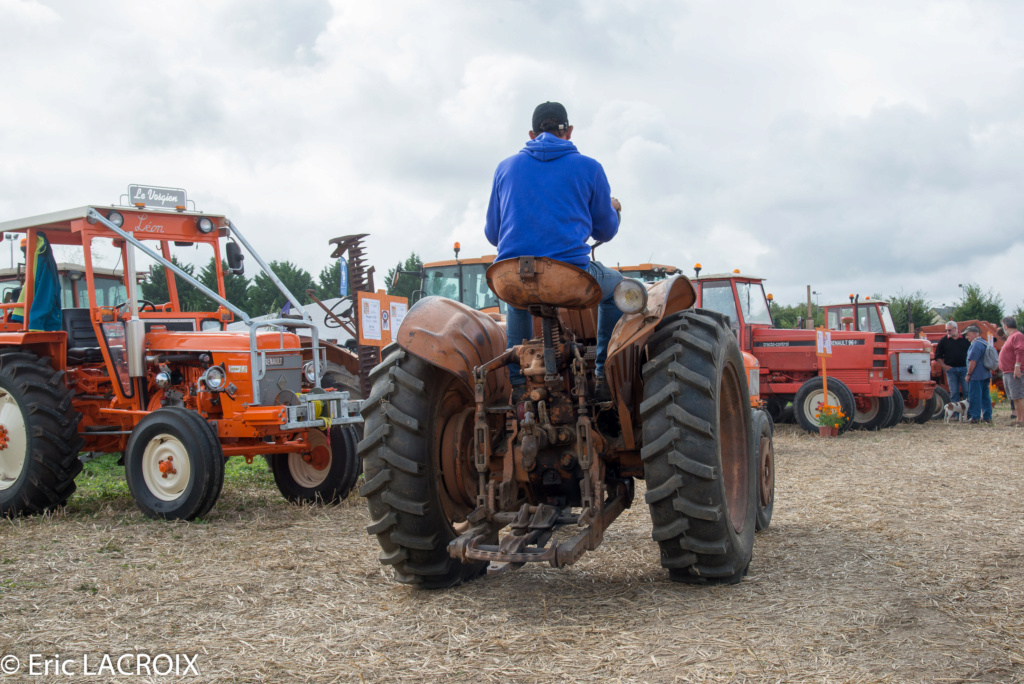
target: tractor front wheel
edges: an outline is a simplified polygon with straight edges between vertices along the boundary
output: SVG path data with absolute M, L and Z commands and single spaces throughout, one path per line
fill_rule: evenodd
M 904 397 L 904 406 L 903 421 L 916 424 L 922 424 L 931 420 L 934 413 L 937 394 L 934 394 L 927 399 L 921 399 Z
M 851 427 L 861 430 L 878 430 L 886 427 L 891 415 L 893 398 L 889 397 L 875 397 L 860 395 L 855 397 L 855 411 Z
M 668 316 L 661 322 L 647 344 L 649 361 L 643 366 L 643 401 L 641 407 L 644 473 L 653 526 L 652 537 L 659 544 L 662 566 L 669 570 L 670 580 L 691 583 L 738 583 L 747 572 L 752 556 L 758 494 L 757 442 L 752 425 L 746 374 L 738 344 L 725 315 L 696 308 Z
M 933 412 L 931 416 L 931 420 L 938 420 L 944 418 L 945 406 L 952 400 L 949 393 L 944 387 L 936 387 L 933 397 L 934 403 L 933 408 Z
M 904 414 L 904 402 L 902 394 L 895 388 L 890 398 L 891 400 L 892 410 L 887 421 L 883 424 L 882 428 L 890 428 L 896 426 L 901 422 Z
M 773 442 L 773 426 L 769 415 L 762 411 L 754 411 L 753 416 L 753 432 L 754 438 L 757 442 L 758 456 L 758 502 L 755 531 L 765 530 L 770 524 L 773 512 L 775 483 L 775 460 Z
M 366 497 L 371 520 L 366 532 L 376 536 L 381 547 L 380 563 L 394 567 L 394 580 L 426 589 L 449 588 L 483 574 L 486 562 L 463 563 L 449 555 L 448 544 L 471 526 L 466 517 L 475 509 L 477 479 L 473 464 L 473 395 L 461 380 L 402 350 L 396 343 L 382 350 L 383 362 L 371 371 L 372 391 L 363 408 L 365 438 L 359 444 L 366 479 L 359 492 Z
M 356 453 L 357 433 L 351 426 L 334 426 L 330 429 L 329 442 L 327 433 L 317 429 L 310 430 L 308 438 L 312 448 L 308 454 L 295 453 L 274 455 L 270 460 L 272 472 L 279 490 L 286 499 L 294 503 L 316 503 L 331 505 L 339 503 L 347 497 L 361 472 L 361 462 Z
M 125 475 L 130 492 L 138 508 L 148 517 L 172 520 L 191 520 L 204 515 L 213 507 L 222 489 L 224 476 L 224 457 L 218 438 L 206 421 L 196 413 L 180 407 L 169 407 L 157 410 L 144 417 L 132 432 L 125 451 Z
M 0 355 L 0 515 L 11 516 L 40 513 L 64 505 L 75 490 L 74 478 L 83 468 L 77 454 L 83 443 L 76 430 L 82 416 L 72 406 L 73 393 L 64 385 L 64 372 L 52 369 L 48 360 L 26 352 L 7 352 Z
M 810 433 L 819 434 L 817 418 L 819 404 L 827 404 L 831 406 L 839 406 L 846 417 L 846 421 L 839 429 L 840 434 L 845 432 L 852 426 L 855 409 L 854 395 L 842 381 L 832 378 L 828 379 L 828 398 L 825 394 L 822 377 L 815 377 L 805 381 L 798 390 L 793 400 L 793 409 L 797 422 L 801 428 Z

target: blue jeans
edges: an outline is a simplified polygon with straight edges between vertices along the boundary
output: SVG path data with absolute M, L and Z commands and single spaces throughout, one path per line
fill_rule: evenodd
M 623 278 L 619 272 L 607 268 L 598 262 L 591 261 L 585 270 L 597 280 L 603 295 L 598 308 L 597 345 L 596 354 L 596 375 L 603 377 L 609 342 L 611 334 L 622 313 L 614 303 L 613 296 L 614 288 Z M 533 318 L 527 310 L 519 309 L 509 306 L 507 318 L 507 349 L 533 338 Z M 516 385 L 526 384 L 519 363 L 510 363 L 509 368 L 511 384 Z
M 981 380 L 970 380 L 968 384 L 969 389 L 968 400 L 969 398 L 968 417 L 973 420 L 991 420 L 992 414 L 991 398 L 989 388 L 990 378 L 986 378 Z
M 951 367 L 946 370 L 946 376 L 949 389 L 951 402 L 955 402 L 959 401 L 963 398 L 968 398 L 970 402 L 968 394 L 968 387 L 966 378 L 967 366 L 961 367 Z

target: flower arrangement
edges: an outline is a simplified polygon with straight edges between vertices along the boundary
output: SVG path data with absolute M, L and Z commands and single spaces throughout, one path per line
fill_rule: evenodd
M 990 393 L 991 403 L 994 405 L 1001 402 L 1005 399 L 1005 393 L 999 389 L 995 382 L 993 380 L 990 384 Z
M 819 427 L 840 428 L 847 422 L 847 416 L 839 406 L 834 406 L 823 403 L 818 403 L 816 418 Z

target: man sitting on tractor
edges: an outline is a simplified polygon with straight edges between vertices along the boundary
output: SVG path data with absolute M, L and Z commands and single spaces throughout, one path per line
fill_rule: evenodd
M 610 186 L 600 162 L 581 154 L 570 140 L 573 129 L 562 104 L 547 101 L 534 109 L 530 140 L 522 150 L 499 164 L 495 173 L 486 220 L 485 235 L 498 249 L 497 261 L 526 256 L 549 257 L 585 270 L 599 282 L 603 296 L 599 306 L 595 376 L 595 394 L 599 401 L 610 399 L 610 393 L 604 377 L 604 364 L 611 333 L 621 314 L 613 300 L 613 288 L 623 278 L 620 274 L 592 260 L 588 238 L 607 243 L 617 234 L 622 204 L 610 194 Z M 529 311 L 508 307 L 507 334 L 509 348 L 533 337 L 533 321 Z M 524 393 L 525 379 L 518 364 L 509 364 L 514 404 Z

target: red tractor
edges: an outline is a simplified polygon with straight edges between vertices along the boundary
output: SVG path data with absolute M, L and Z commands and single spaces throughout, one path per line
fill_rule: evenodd
M 818 433 L 816 417 L 819 404 L 839 405 L 848 416 L 854 416 L 858 402 L 877 402 L 883 406 L 888 417 L 894 385 L 885 375 L 888 339 L 883 335 L 854 331 L 838 331 L 832 334 L 833 356 L 827 360 L 828 398 L 825 394 L 816 349 L 816 333 L 812 330 L 774 328 L 761 278 L 735 272 L 701 276 L 698 264 L 694 281 L 698 296 L 698 306 L 725 314 L 742 348 L 755 356 L 760 363 L 761 395 L 766 399 L 768 412 L 778 421 L 787 404 L 793 402 L 793 417 L 805 431 Z M 854 424 L 849 421 L 842 428 L 843 432 Z
M 920 424 L 930 420 L 936 411 L 935 384 L 931 377 L 932 346 L 930 342 L 914 338 L 910 334 L 897 334 L 887 302 L 867 299 L 863 302 L 851 295 L 850 302 L 824 306 L 827 327 L 835 331 L 854 330 L 885 335 L 888 341 L 888 352 L 884 357 L 886 363 L 886 377 L 893 381 L 897 390 L 889 401 L 892 405 L 887 408 L 885 398 L 872 399 L 858 396 L 854 422 L 865 430 L 894 425 L 901 420 Z M 884 415 L 887 410 L 891 412 L 887 420 Z

